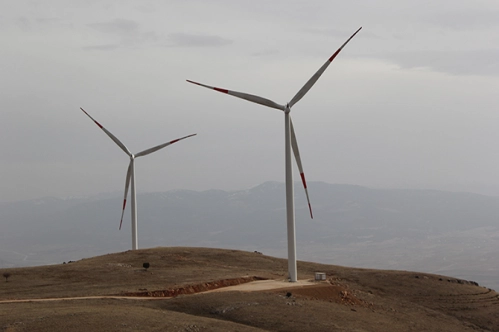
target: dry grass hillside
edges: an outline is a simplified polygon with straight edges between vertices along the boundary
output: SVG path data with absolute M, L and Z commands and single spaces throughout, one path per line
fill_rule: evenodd
M 442 276 L 410 272 L 359 269 L 305 262 L 298 263 L 299 280 L 311 280 L 296 287 L 286 284 L 273 289 L 251 291 L 227 287 L 262 279 L 285 281 L 288 261 L 255 253 L 232 250 L 175 247 L 146 249 L 106 255 L 58 265 L 1 270 L 0 274 L 10 273 L 10 278 L 0 281 L 0 331 L 286 331 L 499 331 L 499 295 L 494 291 L 463 280 Z M 312 282 L 315 271 L 326 272 L 329 280 L 323 282 Z M 146 270 L 141 266 L 147 261 L 151 266 Z

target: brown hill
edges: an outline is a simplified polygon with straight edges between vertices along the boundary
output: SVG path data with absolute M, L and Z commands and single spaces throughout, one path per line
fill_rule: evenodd
M 235 289 L 226 287 L 261 279 L 285 281 L 288 261 L 255 253 L 232 250 L 175 247 L 146 249 L 106 255 L 58 265 L 2 270 L 1 274 L 10 273 L 10 277 L 0 283 L 0 331 L 264 331 L 499 331 L 499 295 L 494 291 L 464 280 L 435 275 L 402 271 L 386 271 L 350 268 L 299 261 L 299 280 L 311 280 L 296 287 L 292 284 L 282 284 L 273 289 L 259 290 L 246 284 L 244 289 Z M 329 280 L 323 282 L 312 282 L 315 271 L 326 272 Z M 151 265 L 147 270 L 142 267 L 145 261 Z M 207 292 L 212 289 L 225 290 Z

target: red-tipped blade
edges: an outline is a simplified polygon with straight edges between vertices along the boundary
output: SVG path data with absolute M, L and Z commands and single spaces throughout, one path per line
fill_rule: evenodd
M 126 177 L 125 189 L 124 193 L 124 197 L 122 210 L 122 214 L 121 216 L 119 229 L 121 230 L 123 218 L 126 206 L 127 197 L 131 176 L 132 163 L 134 162 L 133 159 L 131 159 L 129 165 Z
M 228 90 L 206 85 L 196 82 L 187 80 L 187 82 L 204 87 L 210 89 L 234 96 L 245 100 L 273 108 L 280 110 L 285 110 L 285 106 L 276 103 L 268 99 L 261 97 L 245 93 Z
M 80 107 L 81 110 L 100 128 L 119 146 L 122 150 L 130 156 L 131 156 L 131 153 L 125 145 L 116 137 L 98 122 L 87 113 L 84 109 Z
M 338 50 L 332 55 L 314 75 L 307 82 L 293 98 L 289 103 L 289 107 L 291 107 L 304 97 L 305 95 L 317 81 L 327 68 L 329 65 L 339 53 L 346 45 L 362 28 L 361 26 Z
M 297 164 L 300 174 L 306 195 L 307 200 L 311 218 L 313 219 L 313 215 L 310 201 L 306 182 L 305 175 L 303 169 L 301 160 L 298 147 L 295 132 L 291 119 L 290 117 L 291 138 L 291 142 L 292 148 Z
M 173 140 L 145 150 L 136 154 L 135 156 L 136 158 L 142 156 L 144 156 L 159 150 L 167 146 L 177 142 L 184 139 L 197 135 L 198 134 L 192 134 L 187 136 Z

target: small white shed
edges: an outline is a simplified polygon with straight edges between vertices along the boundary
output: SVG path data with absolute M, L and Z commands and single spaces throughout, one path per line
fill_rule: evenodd
M 326 273 L 322 272 L 315 272 L 315 281 L 322 281 L 326 280 Z

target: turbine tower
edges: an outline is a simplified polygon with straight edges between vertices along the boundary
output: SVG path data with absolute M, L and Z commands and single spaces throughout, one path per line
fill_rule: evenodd
M 150 154 L 179 141 L 197 135 L 193 134 L 167 142 L 140 152 L 136 154 L 132 154 L 126 146 L 116 137 L 93 118 L 82 108 L 80 108 L 88 117 L 112 139 L 130 158 L 130 161 L 126 177 L 124 197 L 121 217 L 119 229 L 121 230 L 122 222 L 127 201 L 128 189 L 131 182 L 131 217 L 132 239 L 132 249 L 134 250 L 138 249 L 137 217 L 136 203 L 135 174 L 135 167 L 134 163 L 136 158 Z
M 295 133 L 291 119 L 290 114 L 292 106 L 302 99 L 317 81 L 334 59 L 347 44 L 363 27 L 360 27 L 323 65 L 308 81 L 291 100 L 288 104 L 282 105 L 265 98 L 253 95 L 215 87 L 188 80 L 188 82 L 252 102 L 280 110 L 284 111 L 285 131 L 285 172 L 286 194 L 287 235 L 288 249 L 288 266 L 289 278 L 291 282 L 297 282 L 296 245 L 294 203 L 293 181 L 291 157 L 291 149 L 295 157 L 302 181 L 305 190 L 311 218 L 313 218 L 312 210 L 308 193 L 307 186 L 299 152 Z

